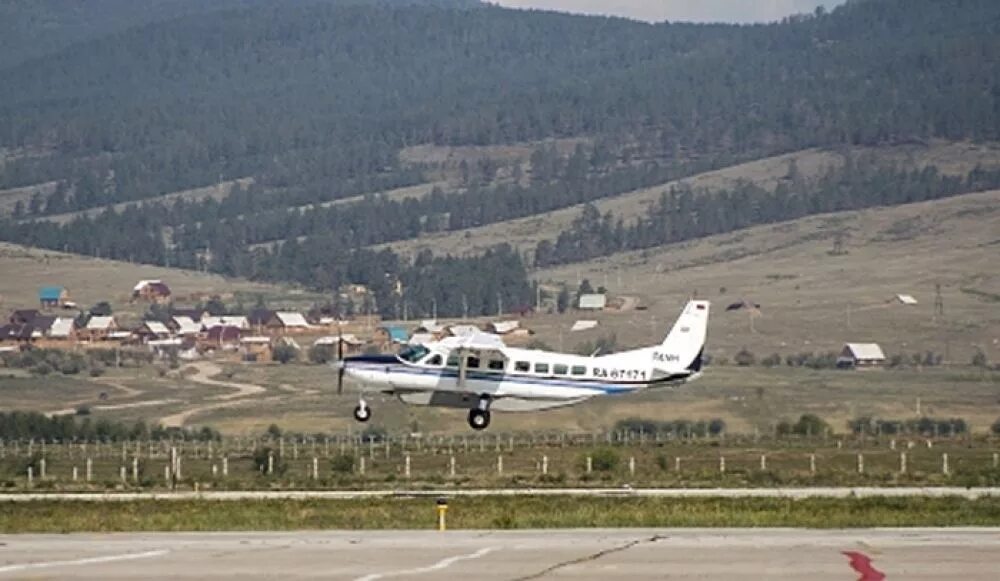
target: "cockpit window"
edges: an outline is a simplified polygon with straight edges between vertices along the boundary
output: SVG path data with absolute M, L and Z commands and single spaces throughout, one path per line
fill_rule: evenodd
M 435 354 L 424 362 L 424 364 L 432 366 L 442 366 L 442 356 L 439 354 Z
M 400 359 L 411 363 L 415 363 L 429 353 L 429 350 L 425 347 L 421 345 L 411 345 L 404 348 L 398 355 Z
M 467 368 L 472 369 L 478 369 L 480 366 L 480 360 L 478 357 L 468 356 L 466 363 Z

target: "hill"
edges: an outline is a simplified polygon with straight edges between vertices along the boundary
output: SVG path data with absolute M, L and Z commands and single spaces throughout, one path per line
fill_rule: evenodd
M 584 278 L 617 294 L 637 297 L 649 310 L 617 313 L 548 315 L 530 323 L 542 341 L 568 348 L 613 333 L 620 344 L 635 345 L 663 335 L 687 297 L 695 295 L 714 301 L 710 333 L 710 353 L 732 360 L 737 351 L 745 347 L 761 358 L 775 352 L 781 355 L 838 350 L 847 342 L 879 342 L 888 354 L 936 353 L 949 362 L 968 364 L 976 349 L 986 352 L 990 361 L 1000 361 L 1000 277 L 993 265 L 1000 242 L 1000 190 L 942 200 L 879 209 L 814 216 L 780 224 L 757 227 L 647 251 L 617 254 L 585 263 L 538 271 L 534 276 L 543 281 L 567 282 L 572 289 Z M 601 324 L 596 330 L 578 334 L 567 331 L 576 318 L 597 318 Z M 744 309 L 727 312 L 725 307 L 744 300 L 762 305 L 758 314 Z M 907 307 L 894 299 L 897 294 L 912 294 L 920 303 Z M 831 255 L 837 235 L 842 232 L 844 255 Z M 940 283 L 943 315 L 935 311 L 936 287 Z
M 814 179 L 828 169 L 843 166 L 847 156 L 866 157 L 888 167 L 919 169 L 932 166 L 944 174 L 963 176 L 976 167 L 1000 168 L 1000 144 L 978 144 L 935 141 L 927 144 L 911 144 L 894 146 L 841 148 L 836 150 L 815 148 L 757 160 L 699 174 L 683 179 L 599 199 L 592 204 L 600 214 L 609 213 L 628 222 L 646 217 L 652 205 L 673 188 L 684 185 L 702 191 L 709 192 L 734 188 L 742 184 L 753 184 L 771 191 L 788 176 L 792 165 L 803 179 Z M 469 254 L 479 253 L 501 242 L 510 244 L 524 252 L 533 253 L 539 242 L 556 238 L 559 234 L 569 229 L 582 213 L 586 204 L 578 204 L 553 211 L 462 230 L 440 233 L 430 233 L 403 241 L 377 245 L 376 248 L 389 248 L 404 256 L 412 256 L 424 250 L 450 249 Z

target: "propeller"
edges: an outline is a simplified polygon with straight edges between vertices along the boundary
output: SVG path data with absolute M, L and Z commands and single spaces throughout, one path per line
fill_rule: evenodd
M 345 372 L 343 341 L 342 330 L 339 324 L 338 326 L 338 333 L 337 354 L 338 364 L 337 387 L 337 392 L 339 396 L 343 391 L 343 383 Z

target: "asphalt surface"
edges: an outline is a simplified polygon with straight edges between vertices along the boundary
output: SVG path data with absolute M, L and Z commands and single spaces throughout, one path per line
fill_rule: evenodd
M 715 488 L 693 489 L 673 488 L 663 489 L 627 488 L 545 488 L 434 490 L 411 490 L 265 491 L 146 492 L 78 493 L 0 493 L 0 502 L 16 501 L 65 500 L 102 502 L 108 501 L 163 500 L 202 500 L 335 499 L 411 497 L 552 496 L 620 497 L 713 498 L 796 498 L 929 497 L 959 497 L 969 499 L 988 497 L 1000 497 L 1000 487 L 814 487 L 792 488 Z
M 637 581 L 650 579 L 801 580 L 957 579 L 994 581 L 1000 577 L 1000 529 L 873 529 L 843 530 L 743 529 L 659 529 L 510 531 L 423 531 L 244 533 L 169 533 L 141 534 L 0 535 L 0 578 L 41 579 L 318 579 L 376 581 L 384 579 L 479 580 L 576 579 L 585 580 L 626 579 Z

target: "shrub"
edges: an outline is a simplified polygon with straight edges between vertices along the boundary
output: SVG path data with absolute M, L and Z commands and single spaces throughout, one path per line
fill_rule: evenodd
M 742 348 L 734 357 L 734 362 L 739 366 L 750 366 L 754 364 L 756 360 L 755 356 L 752 352 L 745 348 Z
M 318 364 L 325 364 L 335 360 L 335 352 L 332 346 L 326 345 L 313 345 L 308 352 L 308 358 L 311 363 Z
M 1000 418 L 998 418 L 991 426 L 991 430 L 993 434 L 1000 435 Z
M 778 353 L 774 353 L 761 360 L 761 365 L 768 367 L 775 367 L 780 365 L 782 361 L 781 357 Z
M 592 467 L 594 471 L 601 472 L 608 472 L 612 471 L 618 466 L 620 459 L 618 453 L 614 450 L 610 448 L 600 448 L 595 450 L 590 454 L 592 461 Z
M 298 350 L 286 343 L 281 343 L 274 348 L 272 356 L 273 359 L 283 364 L 286 364 L 294 360 L 298 357 Z
M 336 473 L 347 474 L 353 472 L 355 461 L 353 455 L 347 454 L 340 454 L 333 457 L 330 462 L 331 466 L 331 471 Z
M 985 368 L 988 366 L 988 362 L 987 358 L 985 354 L 982 350 L 977 349 L 976 353 L 972 356 L 971 363 L 975 367 Z

